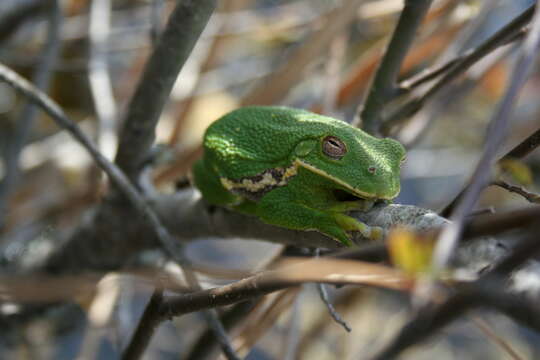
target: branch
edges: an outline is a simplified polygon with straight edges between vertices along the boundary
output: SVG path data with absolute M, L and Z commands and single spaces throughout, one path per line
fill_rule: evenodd
M 536 149 L 540 144 L 540 128 L 533 133 L 529 136 L 519 144 L 516 146 L 503 157 L 498 161 L 503 161 L 511 158 L 516 159 L 520 159 L 526 156 Z
M 512 185 L 506 182 L 501 180 L 496 180 L 498 181 L 492 181 L 491 184 L 502 188 L 510 192 L 515 193 L 521 196 L 531 203 L 535 203 L 540 204 L 540 195 L 527 191 L 521 187 L 519 186 Z
M 511 272 L 533 257 L 540 249 L 540 244 L 537 240 L 536 232 L 539 230 L 537 226 L 521 239 L 514 251 L 479 279 L 463 288 L 462 290 L 446 299 L 442 304 L 424 308 L 419 311 L 418 315 L 407 324 L 393 341 L 374 358 L 382 360 L 396 357 L 407 348 L 422 341 L 435 334 L 437 330 L 445 326 L 471 308 L 487 306 L 504 313 L 519 323 L 540 333 L 540 308 L 537 304 L 507 291 L 502 291 L 498 288 L 501 281 L 500 276 Z
M 0 80 L 5 82 L 42 109 L 46 113 L 61 127 L 67 130 L 85 149 L 102 170 L 107 174 L 111 181 L 131 203 L 137 210 L 147 218 L 161 243 L 173 258 L 178 258 L 175 244 L 155 213 L 119 168 L 104 157 L 97 149 L 89 138 L 62 110 L 57 104 L 44 93 L 38 89 L 4 65 L 0 63 Z
M 139 359 L 146 349 L 156 328 L 154 325 L 153 319 L 158 315 L 158 310 L 163 301 L 163 290 L 159 288 L 156 288 L 153 293 L 144 311 L 137 328 L 131 339 L 131 340 L 128 346 L 124 351 L 121 358 L 123 360 L 128 360 Z M 142 333 L 144 329 L 144 334 Z
M 358 120 L 362 123 L 362 127 L 368 132 L 372 134 L 378 134 L 381 121 L 381 114 L 383 109 L 386 105 L 395 95 L 397 91 L 396 83 L 401 66 L 416 35 L 417 30 L 428 10 L 433 0 L 406 0 L 405 5 L 386 51 L 377 70 L 363 107 L 358 111 L 359 115 Z
M 126 173 L 129 179 L 136 183 L 140 171 L 154 141 L 156 125 L 179 73 L 206 24 L 216 5 L 216 0 L 180 0 L 177 4 L 146 66 L 141 80 L 130 102 L 115 161 Z
M 528 9 L 494 34 L 476 48 L 468 51 L 459 57 L 457 61 L 453 62 L 453 66 L 447 70 L 443 77 L 433 85 L 420 97 L 415 97 L 408 101 L 390 114 L 384 121 L 383 127 L 386 134 L 392 127 L 403 119 L 411 116 L 423 107 L 425 103 L 435 95 L 448 84 L 457 78 L 477 62 L 496 49 L 501 46 L 518 39 L 523 27 L 530 21 L 533 15 L 535 6 L 531 5 Z M 416 82 L 420 81 L 416 78 Z
M 537 304 L 519 297 L 512 293 L 504 292 L 498 289 L 493 283 L 491 287 L 478 285 L 451 297 L 441 305 L 434 308 L 424 310 L 413 320 L 405 326 L 391 344 L 373 358 L 375 360 L 383 360 L 395 358 L 406 349 L 436 334 L 438 330 L 452 322 L 467 311 L 477 307 L 488 307 L 500 311 L 521 324 L 540 333 L 540 309 Z
M 172 296 L 163 300 L 157 310 L 152 312 L 153 317 L 137 328 L 136 333 L 140 339 L 150 338 L 158 324 L 172 317 L 206 309 L 238 303 L 290 287 L 297 286 L 306 282 L 317 282 L 335 284 L 353 284 L 370 285 L 397 290 L 407 290 L 411 287 L 410 279 L 393 269 L 379 265 L 347 260 L 327 259 L 308 260 L 299 259 L 288 261 L 275 270 L 266 272 L 223 286 L 186 294 Z
M 67 130 L 88 152 L 93 159 L 105 172 L 116 187 L 131 203 L 137 211 L 145 217 L 164 250 L 176 261 L 180 264 L 187 282 L 192 289 L 199 290 L 200 286 L 191 268 L 190 262 L 185 256 L 179 244 L 175 242 L 154 211 L 136 189 L 121 170 L 102 155 L 91 141 L 72 120 L 68 118 L 58 105 L 36 88 L 4 65 L 0 64 L 0 79 L 6 82 L 16 90 L 40 107 L 54 119 L 59 125 Z M 224 338 L 221 323 L 220 325 L 213 315 L 208 316 L 210 325 L 215 331 L 219 340 Z M 228 341 L 221 344 L 227 355 L 229 346 Z
M 32 102 L 26 103 L 17 119 L 15 121 L 16 127 L 13 135 L 6 149 L 5 164 L 6 173 L 0 184 L 0 229 L 4 224 L 4 217 L 7 213 L 6 208 L 8 204 L 11 194 L 19 176 L 19 160 L 20 154 L 27 141 L 37 113 L 36 108 Z M 39 6 L 44 8 L 49 5 L 50 11 L 47 33 L 47 40 L 40 55 L 40 61 L 37 66 L 33 78 L 33 82 L 37 88 L 47 91 L 51 76 L 53 66 L 57 59 L 61 45 L 59 40 L 62 17 L 60 5 L 58 0 L 45 1 Z M 30 8 L 27 11 L 40 9 Z
M 521 143 L 517 145 L 505 155 L 498 160 L 498 162 L 502 162 L 509 159 L 520 159 L 526 156 L 536 149 L 540 144 L 540 129 L 536 131 L 521 142 Z M 462 197 L 467 188 L 470 186 L 469 182 L 441 212 L 441 216 L 447 217 L 453 210 L 457 203 Z
M 531 29 L 527 35 L 521 48 L 519 56 L 514 66 L 513 72 L 505 93 L 492 116 L 485 140 L 484 152 L 473 174 L 471 183 L 456 207 L 451 218 L 452 224 L 445 227 L 440 236 L 434 254 L 434 269 L 441 269 L 445 266 L 457 244 L 460 235 L 462 231 L 463 221 L 473 208 L 481 192 L 489 181 L 491 168 L 494 163 L 497 150 L 505 138 L 509 125 L 511 114 L 519 91 L 523 86 L 536 59 L 540 48 L 540 14 L 535 11 Z

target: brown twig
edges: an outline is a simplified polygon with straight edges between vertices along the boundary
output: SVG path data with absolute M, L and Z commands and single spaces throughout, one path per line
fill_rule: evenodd
M 383 266 L 347 260 L 327 259 L 321 259 L 308 261 L 302 260 L 290 260 L 293 265 L 284 265 L 273 271 L 269 271 L 220 287 L 174 296 L 164 299 L 157 312 L 153 312 L 154 316 L 137 329 L 136 333 L 140 337 L 150 337 L 155 327 L 161 322 L 173 316 L 178 316 L 188 313 L 221 306 L 233 304 L 244 301 L 307 282 L 317 282 L 337 284 L 358 284 L 380 286 L 398 290 L 406 290 L 410 288 L 410 280 L 395 270 Z
M 506 352 L 509 357 L 513 360 L 525 360 L 513 348 L 507 340 L 497 334 L 494 330 L 493 326 L 485 321 L 485 320 L 478 316 L 472 316 L 471 320 L 478 328 L 481 331 L 504 351 Z
M 491 181 L 491 185 L 497 186 L 502 188 L 510 192 L 515 193 L 521 196 L 531 203 L 540 203 L 540 195 L 530 192 L 526 190 L 519 186 L 512 185 L 502 180 Z

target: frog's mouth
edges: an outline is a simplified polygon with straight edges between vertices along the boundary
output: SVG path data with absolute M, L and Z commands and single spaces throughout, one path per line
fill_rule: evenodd
M 340 189 L 333 190 L 333 194 L 337 201 L 344 202 L 354 201 L 363 200 L 370 200 L 369 198 L 363 197 L 360 196 Z

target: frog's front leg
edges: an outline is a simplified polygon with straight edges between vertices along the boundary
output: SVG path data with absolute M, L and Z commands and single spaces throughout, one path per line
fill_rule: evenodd
M 329 211 L 335 212 L 334 217 L 339 225 L 344 229 L 350 231 L 359 231 L 362 235 L 364 237 L 371 240 L 380 240 L 383 236 L 383 230 L 379 227 L 372 227 L 352 217 L 345 214 L 344 213 L 354 210 L 367 211 L 373 207 L 374 201 L 366 200 L 359 200 L 357 201 L 340 201 L 334 203 L 328 207 Z
M 383 237 L 383 228 L 375 226 L 370 226 L 350 216 L 340 213 L 335 213 L 334 217 L 339 225 L 344 229 L 350 231 L 359 231 L 362 235 L 364 237 L 371 240 L 381 240 Z
M 300 201 L 285 187 L 276 189 L 264 196 L 256 205 L 256 215 L 262 220 L 267 223 L 292 229 L 301 230 L 315 230 L 320 232 L 339 241 L 346 246 L 351 246 L 352 244 L 350 237 L 347 231 L 359 231 L 362 229 L 363 234 L 369 232 L 369 227 L 359 222 L 355 223 L 344 219 L 348 216 L 331 211 L 324 210 L 309 206 L 305 203 Z M 347 218 L 354 220 L 352 217 Z

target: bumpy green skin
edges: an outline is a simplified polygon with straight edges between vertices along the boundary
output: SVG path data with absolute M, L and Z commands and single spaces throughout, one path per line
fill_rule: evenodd
M 372 238 L 380 237 L 382 229 L 372 228 L 346 215 L 347 211 L 360 208 L 366 209 L 375 201 L 381 199 L 389 200 L 397 196 L 400 190 L 399 173 L 400 165 L 405 156 L 405 150 L 401 144 L 391 139 L 378 139 L 342 121 L 298 109 L 282 107 L 246 107 L 234 111 L 217 120 L 208 128 L 204 137 L 204 156 L 193 166 L 193 181 L 209 203 L 228 207 L 241 212 L 257 216 L 266 223 L 298 230 L 316 230 L 350 246 L 349 231 L 361 231 L 363 235 Z M 332 158 L 323 152 L 323 140 L 328 136 L 338 137 L 345 145 L 347 150 L 345 155 L 339 159 Z M 345 193 L 358 197 L 343 198 Z

